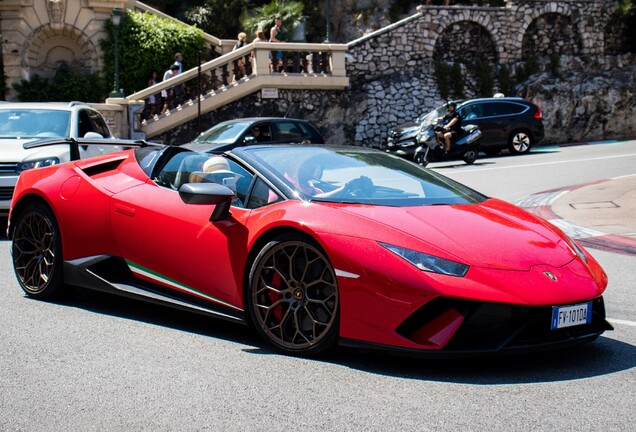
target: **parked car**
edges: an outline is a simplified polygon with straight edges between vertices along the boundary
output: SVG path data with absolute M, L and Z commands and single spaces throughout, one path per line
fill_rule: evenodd
M 112 133 L 101 114 L 86 104 L 79 102 L 61 103 L 54 102 L 50 103 L 0 103 L 0 214 L 7 214 L 16 182 L 20 173 L 25 170 L 47 166 L 70 160 L 69 145 L 62 146 L 25 149 L 23 144 L 33 141 L 48 138 L 114 138 Z M 113 146 L 92 146 L 84 148 L 80 146 L 80 157 L 96 156 L 106 151 L 113 151 Z
M 191 143 L 184 146 L 194 151 L 209 152 L 223 152 L 239 146 L 261 143 L 277 144 L 282 143 L 305 143 L 324 144 L 325 140 L 317 129 L 306 120 L 274 117 L 263 117 L 261 118 L 244 118 L 231 120 L 219 123 L 201 134 Z
M 463 124 L 477 124 L 482 132 L 481 150 L 490 155 L 498 154 L 502 149 L 507 148 L 513 154 L 521 154 L 529 152 L 532 147 L 544 139 L 544 129 L 541 109 L 537 105 L 522 98 L 514 97 L 502 97 L 498 98 L 486 98 L 469 100 L 460 105 L 457 109 L 463 120 Z
M 512 154 L 521 154 L 526 153 L 545 138 L 541 109 L 533 103 L 518 97 L 494 97 L 468 100 L 458 104 L 457 111 L 462 117 L 462 125 L 473 124 L 478 125 L 482 133 L 480 145 L 480 150 L 489 155 L 495 155 L 507 147 Z M 445 104 L 418 118 L 419 128 L 414 124 L 402 125 L 389 131 L 388 151 L 409 159 L 413 159 L 418 143 L 418 133 L 427 128 L 436 118 L 444 116 L 447 112 Z
M 19 178 L 11 208 L 9 230 L 13 264 L 19 285 L 29 297 L 48 301 L 74 287 L 94 289 L 180 308 L 238 323 L 251 324 L 267 343 L 286 354 L 311 356 L 340 344 L 422 355 L 441 356 L 544 350 L 590 342 L 612 328 L 605 318 L 603 295 L 608 279 L 600 265 L 582 246 L 551 224 L 508 203 L 481 194 L 435 172 L 379 150 L 349 146 L 301 145 L 254 145 L 237 147 L 220 155 L 189 151 L 183 147 L 151 146 L 142 141 L 136 149 L 24 172 Z

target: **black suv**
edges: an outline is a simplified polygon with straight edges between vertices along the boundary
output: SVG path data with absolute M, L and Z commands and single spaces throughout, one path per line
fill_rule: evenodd
M 507 148 L 514 154 L 527 153 L 531 147 L 539 143 L 544 137 L 544 130 L 541 111 L 538 106 L 524 99 L 515 97 L 495 97 L 474 99 L 463 102 L 458 102 L 457 110 L 461 116 L 463 125 L 473 124 L 478 125 L 482 133 L 479 149 L 489 155 L 498 154 L 502 149 Z M 435 119 L 448 113 L 447 106 L 443 105 L 420 117 L 413 123 L 401 125 L 389 131 L 388 146 L 387 150 L 406 158 L 412 158 L 418 145 L 418 134 L 430 126 Z
M 502 97 L 498 98 L 485 98 L 469 100 L 458 106 L 457 110 L 461 116 L 463 125 L 470 124 L 478 125 L 482 133 L 482 137 L 480 145 L 482 151 L 489 155 L 497 154 L 506 147 L 514 154 L 526 153 L 544 138 L 544 130 L 541 111 L 538 106 L 524 99 L 515 97 Z

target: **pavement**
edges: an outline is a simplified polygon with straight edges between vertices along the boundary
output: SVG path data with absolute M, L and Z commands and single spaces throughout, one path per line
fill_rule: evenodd
M 542 217 L 557 226 L 584 246 L 629 255 L 636 255 L 636 174 L 534 194 L 516 203 L 527 210 Z

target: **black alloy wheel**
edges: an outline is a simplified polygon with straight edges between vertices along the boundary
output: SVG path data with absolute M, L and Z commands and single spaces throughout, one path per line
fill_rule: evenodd
M 15 273 L 21 287 L 28 296 L 39 299 L 48 300 L 61 296 L 65 291 L 63 279 L 63 272 L 62 245 L 58 226 L 52 211 L 43 204 L 36 203 L 26 207 L 17 217 L 12 239 L 12 256 Z
M 247 301 L 250 318 L 260 335 L 278 350 L 288 354 L 303 356 L 312 356 L 326 351 L 335 345 L 339 331 L 339 295 L 335 271 L 321 248 L 311 240 L 301 235 L 285 235 L 277 238 L 267 244 L 256 257 L 250 272 Z

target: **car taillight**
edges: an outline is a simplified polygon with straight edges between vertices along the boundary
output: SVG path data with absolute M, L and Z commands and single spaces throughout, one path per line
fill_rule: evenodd
M 539 106 L 536 106 L 536 112 L 534 114 L 534 118 L 536 119 L 540 119 L 542 118 L 542 114 L 541 110 Z

